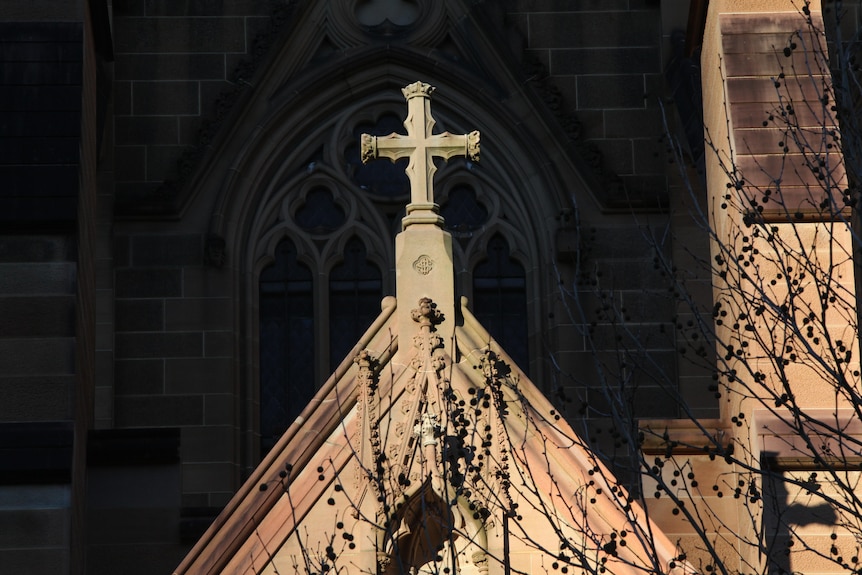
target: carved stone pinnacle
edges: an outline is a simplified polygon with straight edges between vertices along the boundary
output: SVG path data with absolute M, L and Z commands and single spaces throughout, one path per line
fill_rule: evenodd
M 363 133 L 360 138 L 361 142 L 361 161 L 365 164 L 377 157 L 376 144 L 376 137 Z
M 480 131 L 473 131 L 467 134 L 466 140 L 467 140 L 466 154 L 468 158 L 474 161 L 480 161 Z
M 423 296 L 418 303 L 418 307 L 411 312 L 413 320 L 420 324 L 420 326 L 428 326 L 432 327 L 439 324 L 445 319 L 442 313 L 437 308 L 436 304 L 429 298 Z
M 363 349 L 354 357 L 353 361 L 361 368 L 372 368 L 376 363 L 376 359 L 367 349 Z

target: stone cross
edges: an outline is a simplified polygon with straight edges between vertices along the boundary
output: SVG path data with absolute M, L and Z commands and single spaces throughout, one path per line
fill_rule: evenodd
M 465 135 L 453 135 L 448 132 L 433 134 L 435 122 L 430 111 L 430 95 L 435 89 L 427 83 L 416 82 L 401 89 L 408 103 L 408 115 L 404 123 L 407 133 L 403 135 L 395 133 L 379 137 L 366 134 L 361 135 L 361 156 L 363 163 L 382 157 L 389 158 L 394 162 L 400 158 L 409 157 L 409 163 L 406 170 L 411 188 L 411 199 L 407 209 L 407 214 L 419 210 L 437 211 L 433 191 L 433 176 L 436 170 L 433 157 L 449 158 L 456 155 L 463 155 L 475 161 L 479 160 L 479 132 L 475 131 Z

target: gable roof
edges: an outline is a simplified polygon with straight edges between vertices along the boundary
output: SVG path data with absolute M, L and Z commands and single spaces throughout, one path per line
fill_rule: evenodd
M 336 563 L 346 572 L 383 571 L 391 560 L 403 561 L 409 541 L 409 501 L 422 499 L 426 522 L 432 497 L 451 509 L 446 516 L 469 550 L 458 571 L 469 572 L 468 566 L 510 564 L 525 571 L 536 567 L 542 559 L 619 573 L 666 570 L 676 559 L 673 545 L 628 496 L 533 383 L 518 368 L 470 312 L 463 298 L 459 309 L 462 319 L 447 342 L 435 328 L 451 319 L 441 318 L 430 300 L 424 300 L 410 313 L 416 321 L 415 333 L 398 333 L 395 319 L 399 307 L 390 296 L 383 301 L 381 314 L 176 570 L 175 574 L 284 572 L 285 565 Z M 342 527 L 336 544 L 336 521 L 319 531 L 336 509 L 338 517 L 354 516 L 352 526 Z

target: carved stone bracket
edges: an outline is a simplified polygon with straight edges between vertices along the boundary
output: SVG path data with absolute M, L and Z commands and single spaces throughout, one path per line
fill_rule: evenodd
M 422 414 L 421 420 L 414 426 L 414 434 L 421 439 L 421 446 L 438 445 L 437 437 L 440 431 L 440 427 L 437 414 L 427 413 Z

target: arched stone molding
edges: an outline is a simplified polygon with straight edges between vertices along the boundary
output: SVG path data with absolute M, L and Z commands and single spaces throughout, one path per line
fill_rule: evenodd
M 490 86 L 484 86 L 474 78 L 459 77 L 456 72 L 443 74 L 433 61 L 409 49 L 392 47 L 387 60 L 375 68 L 367 61 L 374 52 L 355 55 L 360 61 L 340 66 L 325 81 L 318 77 L 298 81 L 291 91 L 278 93 L 270 100 L 267 113 L 251 136 L 239 145 L 233 164 L 228 167 L 212 213 L 211 232 L 226 237 L 228 214 L 242 214 L 244 203 L 260 204 L 251 194 L 238 194 L 239 190 L 259 189 L 269 182 L 283 179 L 288 166 L 295 170 L 322 143 L 321 119 L 353 117 L 369 105 L 390 102 L 395 110 L 404 110 L 399 88 L 421 76 L 438 88 L 439 97 L 434 101 L 435 116 L 442 127 L 474 127 L 483 132 L 483 170 L 493 173 L 503 189 L 529 189 L 541 192 L 528 194 L 523 200 L 532 204 L 527 211 L 532 229 L 541 229 L 562 210 L 571 208 L 571 196 L 578 191 L 567 189 L 557 169 L 566 167 L 554 160 L 560 151 L 547 150 L 528 133 L 513 125 L 511 115 Z M 315 94 L 312 99 L 302 94 Z M 332 77 L 342 78 L 333 83 Z M 320 74 L 327 77 L 325 69 Z
M 225 239 L 227 266 L 236 273 L 242 334 L 240 340 L 242 392 L 252 407 L 257 391 L 257 275 L 270 259 L 280 237 L 291 237 L 306 264 L 327 274 L 340 257 L 345 243 L 354 233 L 364 241 L 370 258 L 382 271 L 385 291 L 393 292 L 391 225 L 375 206 L 375 198 L 366 196 L 351 179 L 344 156 L 357 124 L 374 121 L 384 113 L 393 113 L 403 119 L 406 109 L 400 88 L 420 78 L 438 87 L 432 108 L 440 130 L 463 132 L 475 129 L 482 131 L 483 159 L 470 169 L 464 161 L 443 165 L 437 175 L 443 189 L 437 202 L 444 201 L 449 189 L 459 183 L 469 183 L 489 211 L 489 225 L 480 234 L 486 243 L 496 229 L 506 237 L 514 256 L 526 268 L 531 322 L 541 323 L 548 315 L 542 294 L 548 292 L 547 279 L 534 271 L 554 257 L 554 235 L 560 213 L 572 209 L 572 197 L 588 194 L 587 187 L 574 190 L 561 183 L 582 181 L 571 175 L 572 165 L 563 160 L 563 148 L 548 149 L 546 138 L 538 138 L 513 119 L 509 105 L 525 106 L 523 94 L 515 94 L 516 102 L 503 99 L 500 89 L 458 69 L 441 69 L 435 61 L 413 49 L 393 45 L 382 60 L 377 49 L 357 48 L 334 63 L 326 63 L 294 80 L 256 107 L 259 115 L 255 129 L 243 140 L 231 141 L 222 153 L 232 161 L 211 163 L 210 183 L 218 189 L 211 205 L 210 234 Z M 316 233 L 298 228 L 294 218 L 305 197 L 318 185 L 331 191 L 334 203 L 344 210 L 347 221 L 338 232 Z M 472 243 L 467 251 L 458 255 L 467 274 L 478 259 Z M 530 325 L 530 333 L 540 333 L 544 325 Z M 255 457 L 248 456 L 243 463 L 250 465 Z M 533 376 L 542 379 L 534 366 Z
M 274 124 L 269 138 L 248 144 L 263 151 L 269 149 L 269 153 L 256 151 L 246 155 L 254 158 L 239 159 L 245 166 L 233 166 L 228 173 L 236 176 L 226 180 L 221 199 L 214 210 L 211 229 L 217 236 L 233 235 L 233 241 L 228 237 L 228 258 L 242 250 L 230 249 L 246 243 L 240 238 L 258 235 L 262 221 L 253 222 L 246 234 L 241 234 L 239 222 L 249 221 L 248 212 L 255 207 L 269 205 L 264 197 L 274 195 L 272 182 L 284 179 L 288 170 L 298 171 L 304 160 L 297 149 L 306 150 L 306 154 L 323 144 L 320 137 L 306 136 L 293 146 L 285 143 L 287 129 L 278 127 L 281 114 L 277 114 L 268 124 Z M 478 174 L 493 174 L 496 189 L 511 190 L 504 197 L 511 202 L 513 216 L 523 218 L 518 223 L 520 228 L 536 230 L 537 239 L 544 249 L 540 253 L 551 254 L 552 246 L 548 226 L 563 207 L 560 201 L 561 190 L 552 182 L 538 176 L 536 166 L 520 169 L 526 150 L 513 150 L 508 147 L 495 151 L 492 144 L 492 150 L 483 154 L 483 165 Z M 400 104 L 392 95 L 381 97 L 388 86 L 382 86 L 376 95 L 343 107 L 332 105 L 329 113 L 342 109 L 341 122 L 373 104 Z M 502 142 L 520 138 L 499 121 L 491 129 L 491 134 L 497 134 Z M 442 126 L 456 126 L 449 120 L 448 106 L 435 101 L 435 112 Z M 469 107 L 473 94 L 456 97 L 456 91 L 446 99 Z M 342 174 L 331 174 L 346 190 L 355 186 Z M 317 132 L 321 131 L 321 120 L 305 117 L 305 125 L 317 124 Z M 225 220 L 228 213 L 237 215 L 232 225 Z M 517 190 L 532 189 L 530 194 L 517 194 Z M 330 149 L 342 150 L 336 141 L 335 147 L 330 142 Z M 359 113 L 358 118 L 369 118 L 368 114 Z M 292 180 L 301 179 L 302 175 L 294 174 Z M 492 136 L 485 130 L 485 142 Z M 344 138 L 343 129 L 341 134 L 330 138 Z M 445 171 L 441 171 L 440 179 L 447 177 Z M 490 119 L 486 119 L 482 124 L 491 124 Z M 297 130 L 302 134 L 304 125 Z M 326 127 L 339 125 L 326 123 Z M 548 210 L 549 205 L 558 207 Z M 355 198 L 349 194 L 345 197 Z

